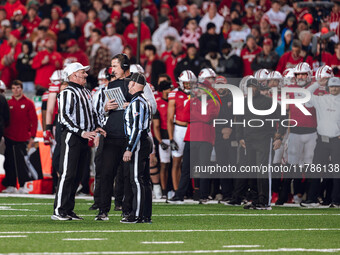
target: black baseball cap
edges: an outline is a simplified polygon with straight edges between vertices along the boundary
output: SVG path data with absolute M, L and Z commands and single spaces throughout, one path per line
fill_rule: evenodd
M 146 80 L 144 75 L 140 73 L 133 73 L 131 76 L 130 80 L 135 82 L 141 85 L 145 86 L 146 84 Z

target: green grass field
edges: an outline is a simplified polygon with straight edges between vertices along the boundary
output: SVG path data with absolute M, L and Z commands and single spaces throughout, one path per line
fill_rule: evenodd
M 231 253 L 265 254 L 270 253 L 280 254 L 321 253 L 340 253 L 340 209 L 313 209 L 273 207 L 273 211 L 265 211 L 245 210 L 241 207 L 231 207 L 220 204 L 196 205 L 171 205 L 163 203 L 154 203 L 153 210 L 153 224 L 120 224 L 120 212 L 111 212 L 109 221 L 102 222 L 94 221 L 96 213 L 88 210 L 92 200 L 77 199 L 75 212 L 84 217 L 85 221 L 52 221 L 50 217 L 53 209 L 53 199 L 46 199 L 0 196 L 0 254 L 7 254 L 76 254 L 200 254 Z

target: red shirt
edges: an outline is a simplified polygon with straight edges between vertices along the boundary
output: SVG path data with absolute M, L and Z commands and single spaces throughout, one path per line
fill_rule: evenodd
M 58 34 L 60 29 L 59 20 L 59 19 L 57 20 L 52 20 L 50 25 L 49 29 L 55 33 L 57 36 Z
M 17 101 L 13 96 L 8 102 L 10 113 L 10 122 L 9 126 L 5 129 L 4 136 L 10 139 L 15 141 L 22 142 L 28 141 L 32 137 L 36 136 L 38 120 L 34 104 L 32 101 L 24 96 L 23 96 Z
M 69 53 L 65 55 L 65 59 L 64 62 L 67 58 L 68 59 L 71 61 L 68 63 L 78 62 L 85 66 L 89 65 L 89 61 L 88 57 L 83 51 L 79 50 L 73 53 Z
M 62 62 L 62 57 L 59 52 L 53 51 L 55 52 L 50 52 L 46 50 L 45 50 L 38 52 L 36 56 L 33 59 L 32 68 L 36 70 L 35 85 L 39 85 L 43 87 L 48 88 L 50 83 L 49 79 L 55 70 L 60 69 L 62 68 L 63 60 Z M 42 60 L 46 57 L 44 56 L 48 56 L 49 60 L 48 64 L 42 65 Z
M 163 99 L 164 98 L 159 97 L 156 99 L 157 105 L 157 110 L 159 114 L 160 124 L 160 128 L 164 130 L 167 130 L 167 117 L 168 105 L 168 101 Z
M 293 68 L 298 64 L 305 61 L 304 60 L 302 57 L 295 59 L 292 56 L 292 52 L 290 51 L 285 53 L 281 56 L 281 57 L 277 66 L 276 71 L 278 71 L 281 73 L 283 73 L 285 69 L 289 68 Z M 312 68 L 312 63 L 313 61 L 311 57 L 309 56 L 308 55 L 305 62 L 307 62 Z
M 137 52 L 137 36 L 138 28 L 132 23 L 126 27 L 126 28 L 123 35 L 128 45 L 130 45 L 132 48 L 132 54 L 135 56 Z M 141 42 L 145 40 L 146 39 L 151 39 L 151 34 L 149 29 L 146 24 L 142 22 L 141 25 Z
M 173 91 L 169 93 L 168 98 L 169 102 L 171 100 L 175 100 L 175 119 L 179 121 L 186 122 L 185 115 L 183 110 L 185 106 L 189 99 L 189 95 L 180 90 L 176 91 Z
M 331 66 L 332 65 L 333 57 L 330 53 L 326 52 L 322 52 L 321 63 L 321 65 L 320 65 L 319 60 L 319 56 L 317 56 L 312 60 L 312 64 L 311 68 L 312 68 L 314 75 L 315 73 L 319 67 L 325 65 Z
M 13 12 L 18 9 L 20 9 L 22 12 L 23 16 L 25 16 L 27 12 L 25 6 L 18 0 L 16 2 L 12 4 L 7 1 L 6 0 L 6 4 L 3 7 L 6 11 L 7 14 L 6 19 L 10 20 L 13 15 Z
M 337 67 L 339 70 L 337 73 L 338 74 L 335 74 L 336 77 L 340 77 L 340 58 L 339 60 L 336 55 L 335 53 L 332 58 L 331 65 L 332 69 L 333 68 Z
M 215 129 L 212 122 L 219 114 L 220 106 L 218 102 L 216 105 L 212 99 L 207 100 L 207 114 L 202 116 L 201 109 L 201 101 L 197 98 L 191 99 L 188 107 L 190 107 L 190 120 L 188 126 L 186 135 L 184 140 L 187 141 L 187 134 L 190 138 L 190 141 L 195 141 L 206 142 L 210 143 L 214 146 L 215 138 Z M 187 112 L 187 109 L 183 110 Z
M 243 76 L 252 75 L 253 75 L 254 72 L 251 67 L 251 64 L 255 58 L 257 54 L 261 52 L 262 50 L 262 48 L 258 46 L 255 50 L 251 52 L 248 47 L 245 47 L 241 52 L 241 57 L 243 61 L 243 66 L 244 70 L 243 72 Z
M 13 55 L 9 54 L 12 50 L 11 46 L 9 45 L 7 40 L 6 40 L 1 44 L 0 49 L 0 78 L 5 84 L 9 86 L 12 80 L 16 78 L 18 73 L 16 67 L 16 62 L 19 54 L 21 53 L 21 49 L 22 45 L 21 43 L 17 43 L 17 45 L 15 46 Z M 12 64 L 6 65 L 8 66 L 3 65 L 2 60 L 4 58 Z
M 50 93 L 48 94 L 53 93 L 59 94 L 60 90 L 60 84 L 52 84 L 54 83 L 50 84 L 48 92 Z M 54 121 L 55 116 L 58 114 L 58 100 L 56 100 L 54 110 L 53 119 L 53 123 Z
M 165 64 L 166 68 L 166 72 L 171 78 L 173 85 L 177 88 L 178 86 L 177 81 L 174 74 L 174 71 L 177 65 L 177 63 L 181 61 L 187 55 L 183 54 L 180 55 L 176 56 L 175 56 L 172 54 L 166 59 Z
M 26 29 L 27 31 L 25 37 L 27 40 L 30 37 L 34 30 L 34 29 L 38 27 L 41 21 L 41 18 L 37 16 L 36 16 L 32 22 L 30 22 L 27 18 L 23 20 L 22 24 Z
M 330 31 L 334 31 L 340 38 L 340 12 L 336 13 L 332 12 L 331 13 L 327 18 L 327 22 L 329 23 Z

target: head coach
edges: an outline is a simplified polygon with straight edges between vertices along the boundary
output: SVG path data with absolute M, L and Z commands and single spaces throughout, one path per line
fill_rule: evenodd
M 100 123 L 94 110 L 92 104 L 91 92 L 85 88 L 87 74 L 86 72 L 91 68 L 76 62 L 66 66 L 64 70 L 68 78 L 69 82 L 68 87 L 58 95 L 59 117 L 59 121 L 62 127 L 61 142 L 61 153 L 60 157 L 61 175 L 59 178 L 54 204 L 54 213 L 51 218 L 54 220 L 82 220 L 82 218 L 76 215 L 73 211 L 75 204 L 75 196 L 77 188 L 81 178 L 81 174 L 86 163 L 85 159 L 88 147 L 88 140 L 92 140 L 100 133 L 106 136 L 106 132 L 100 128 Z

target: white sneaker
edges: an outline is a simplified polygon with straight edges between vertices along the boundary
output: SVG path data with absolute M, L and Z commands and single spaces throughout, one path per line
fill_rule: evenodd
M 153 186 L 153 190 L 154 198 L 157 199 L 161 199 L 162 195 L 162 190 L 160 184 L 154 184 Z
M 3 189 L 2 193 L 17 193 L 18 192 L 16 188 L 13 186 L 9 186 L 4 190 Z
M 18 191 L 19 194 L 27 194 L 30 192 L 24 187 L 20 187 Z
M 172 190 L 170 190 L 169 192 L 168 190 L 167 197 L 168 200 L 174 197 L 175 196 L 175 192 Z
M 297 196 L 299 195 L 294 195 L 293 200 L 294 198 L 294 203 L 296 204 L 300 204 L 302 201 L 302 197 Z

